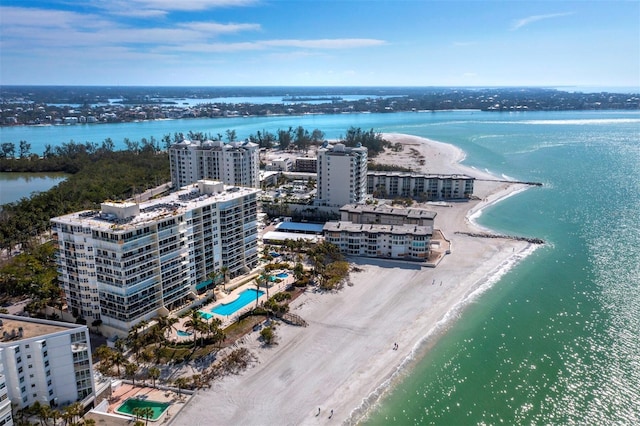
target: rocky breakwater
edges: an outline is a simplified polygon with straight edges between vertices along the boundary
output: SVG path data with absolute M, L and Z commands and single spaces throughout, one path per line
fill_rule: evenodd
M 533 244 L 545 244 L 544 240 L 538 238 L 534 238 L 517 236 L 497 234 L 487 233 L 482 233 L 460 232 L 454 232 L 457 234 L 466 235 L 471 237 L 482 238 L 494 238 L 507 239 L 519 241 L 524 241 Z

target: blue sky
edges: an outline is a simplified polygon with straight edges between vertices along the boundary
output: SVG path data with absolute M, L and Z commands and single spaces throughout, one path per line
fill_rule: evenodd
M 0 8 L 0 83 L 52 85 L 297 86 L 539 86 L 640 87 L 640 1 L 553 1 L 307 0 L 2 0 Z

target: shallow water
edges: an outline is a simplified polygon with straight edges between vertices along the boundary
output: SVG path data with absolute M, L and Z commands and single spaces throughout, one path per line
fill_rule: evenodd
M 478 219 L 480 224 L 505 233 L 538 236 L 549 243 L 522 262 L 467 308 L 461 318 L 378 408 L 365 424 L 586 424 L 637 424 L 640 419 L 640 260 L 640 148 L 638 141 L 640 122 L 637 117 L 589 113 L 582 119 L 579 114 L 545 114 L 540 119 L 468 124 L 468 136 L 459 135 L 462 148 L 471 153 L 468 158 L 478 166 L 523 179 L 545 182 L 545 187 L 527 191 L 486 210 Z

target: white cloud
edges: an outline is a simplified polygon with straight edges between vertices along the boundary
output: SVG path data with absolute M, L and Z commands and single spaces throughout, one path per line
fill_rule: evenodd
M 544 20 L 573 15 L 573 12 L 565 12 L 563 13 L 559 13 L 539 15 L 534 15 L 516 20 L 512 21 L 511 30 L 514 31 L 532 23 Z
M 297 39 L 291 39 L 269 40 L 258 42 L 266 46 L 281 47 L 311 48 L 312 49 L 345 49 L 367 47 L 385 45 L 387 41 L 376 39 L 343 38 L 345 39 L 309 39 L 305 40 Z
M 143 17 L 153 17 L 165 15 L 172 11 L 199 11 L 225 7 L 244 7 L 257 4 L 258 0 L 92 0 L 91 5 L 114 15 L 121 15 Z
M 178 26 L 190 29 L 211 34 L 226 34 L 244 31 L 256 31 L 261 29 L 260 24 L 253 24 L 249 23 L 239 24 L 234 23 L 224 24 L 213 22 L 191 22 L 187 23 L 182 23 Z

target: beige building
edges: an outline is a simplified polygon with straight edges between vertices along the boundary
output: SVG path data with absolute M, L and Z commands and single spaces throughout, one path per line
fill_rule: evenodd
M 259 188 L 259 148 L 257 144 L 249 142 L 235 142 L 225 143 L 221 141 L 185 141 L 170 146 L 169 151 L 171 178 L 174 188 L 180 188 L 203 179 L 209 179 L 221 181 L 227 185 L 241 186 Z
M 367 153 L 367 147 L 347 147 L 340 142 L 334 146 L 326 143 L 317 151 L 317 189 L 316 204 L 322 206 L 329 206 L 338 207 L 348 204 L 364 202 L 366 197 Z
M 178 308 L 189 302 L 194 296 L 212 286 L 211 274 L 226 266 L 230 278 L 249 271 L 258 265 L 257 230 L 257 201 L 258 189 L 227 186 L 219 182 L 201 180 L 167 196 L 142 203 L 103 203 L 100 211 L 85 211 L 50 219 L 58 249 L 58 278 L 65 293 L 67 303 L 74 316 L 82 316 L 89 324 L 101 319 L 103 333 L 125 335 L 133 325 Z
M 384 204 L 373 205 L 363 204 L 352 204 L 343 206 L 340 210 L 341 221 L 347 221 L 360 224 L 409 225 L 429 226 L 433 227 L 435 218 L 437 213 L 429 210 L 416 208 L 400 208 Z
M 475 178 L 464 175 L 445 175 L 435 174 L 425 175 L 412 173 L 398 172 L 371 171 L 367 173 L 367 192 L 377 198 L 385 198 L 406 197 L 421 200 L 434 200 L 467 199 L 473 195 Z
M 326 222 L 323 228 L 325 240 L 338 246 L 343 254 L 349 255 L 423 261 L 428 260 L 430 243 L 433 232 L 436 213 L 428 210 L 413 208 L 408 209 L 385 205 L 352 204 L 343 206 L 340 210 L 341 218 L 340 222 Z
M 339 221 L 341 222 L 327 222 L 323 228 L 325 240 L 339 247 L 342 253 L 347 255 L 399 259 L 419 261 L 424 261 L 428 259 L 430 239 L 433 233 L 433 226 L 360 224 Z

